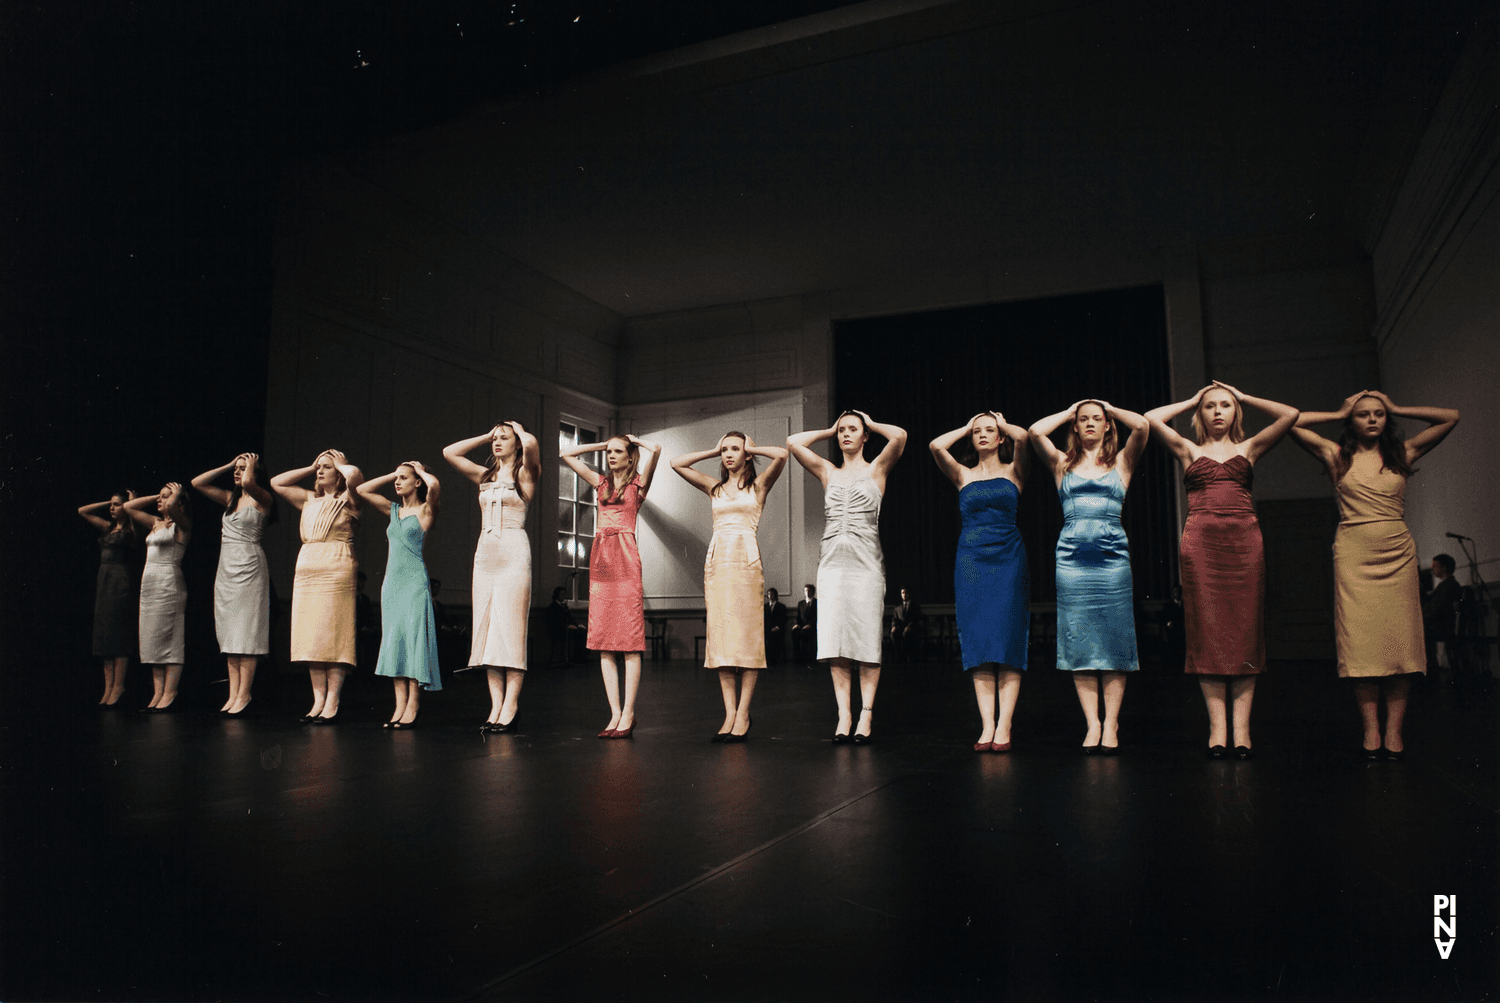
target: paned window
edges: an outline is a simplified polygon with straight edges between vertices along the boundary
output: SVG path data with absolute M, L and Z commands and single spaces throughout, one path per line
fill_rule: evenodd
M 596 494 L 593 488 L 564 463 L 560 468 L 559 493 L 558 561 L 561 568 L 587 569 L 594 531 L 597 506 Z M 579 444 L 598 443 L 600 432 L 597 427 L 590 427 L 575 421 L 561 420 L 559 431 L 559 447 L 564 448 Z M 597 473 L 601 468 L 601 452 L 584 453 L 581 460 Z

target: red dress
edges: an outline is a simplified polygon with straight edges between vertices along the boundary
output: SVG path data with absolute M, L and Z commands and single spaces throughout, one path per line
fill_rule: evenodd
M 644 611 L 642 569 L 635 532 L 637 514 L 643 502 L 640 490 L 640 479 L 636 476 L 611 500 L 606 501 L 600 491 L 595 538 L 590 559 L 590 581 L 587 647 L 592 650 L 611 652 L 643 652 L 645 648 Z
M 1186 639 L 1186 672 L 1192 674 L 1238 676 L 1261 673 L 1265 665 L 1264 605 L 1265 567 L 1262 536 L 1250 497 L 1254 467 L 1240 455 L 1223 464 L 1206 456 L 1195 460 L 1184 473 L 1189 509 L 1181 540 L 1180 554 Z

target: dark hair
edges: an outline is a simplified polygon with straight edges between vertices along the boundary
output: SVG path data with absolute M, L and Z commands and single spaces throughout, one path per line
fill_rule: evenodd
M 747 456 L 745 468 L 749 472 L 748 480 L 741 486 L 748 487 L 753 487 L 758 475 L 753 456 Z M 729 479 L 729 472 L 721 461 L 719 484 L 713 488 L 711 494 L 717 496 Z M 738 437 L 748 445 L 749 439 L 745 433 L 736 430 L 732 430 L 724 434 L 723 438 Z
M 499 470 L 498 465 L 498 458 L 493 450 L 493 433 L 501 427 L 509 428 L 516 440 L 516 447 L 510 466 L 511 477 L 513 482 L 518 483 L 519 473 L 524 456 L 524 443 L 514 429 L 512 420 L 503 420 L 495 424 L 491 431 L 491 446 L 486 464 L 489 469 L 481 479 L 481 483 L 497 479 Z M 425 487 L 424 485 L 422 500 L 425 502 Z
M 243 487 L 241 483 L 236 483 L 232 486 L 226 508 L 227 513 L 233 514 L 237 509 L 239 500 L 243 493 Z M 267 492 L 270 496 L 270 504 L 266 514 L 266 525 L 276 522 L 278 515 L 278 510 L 275 493 Z M 255 467 L 255 483 L 260 484 L 260 476 L 264 469 L 264 461 L 258 461 Z
M 991 411 L 980 412 L 980 416 L 987 415 L 995 419 L 1000 438 L 997 448 L 997 459 L 1002 463 L 1013 463 L 1015 454 L 1015 441 L 1000 426 L 999 415 Z M 979 459 L 977 448 L 973 444 L 973 435 L 972 431 L 962 439 L 963 446 L 957 459 L 962 464 L 971 467 L 976 466 Z
M 1099 463 L 1105 467 L 1113 467 L 1118 450 L 1117 422 L 1109 416 L 1108 412 L 1100 401 L 1090 399 L 1080 403 L 1069 423 L 1068 444 L 1065 454 L 1066 464 L 1065 471 L 1071 471 L 1081 461 L 1083 454 L 1082 444 L 1076 432 L 1077 414 L 1083 407 L 1091 404 L 1100 408 L 1108 425 L 1100 448 Z
M 773 587 L 768 587 L 765 591 L 770 595 L 775 597 L 779 600 L 779 594 L 778 590 Z
M 804 585 L 804 589 L 809 590 L 816 596 L 816 585 L 808 583 Z
M 834 424 L 835 429 L 845 416 L 852 416 L 859 420 L 866 436 L 867 443 L 868 442 L 869 430 L 868 424 L 860 413 L 853 410 L 844 410 L 837 417 Z M 842 466 L 843 461 L 842 450 L 838 449 L 833 451 L 837 453 L 839 465 Z
M 564 594 L 566 591 L 566 587 L 562 585 L 559 585 L 554 588 L 552 595 L 552 601 L 556 602 L 560 599 L 560 594 Z
M 133 544 L 138 538 L 135 522 L 128 512 L 122 509 L 123 520 L 118 527 L 112 519 L 110 526 L 101 535 L 107 536 L 114 532 L 119 531 L 125 533 Z M 122 504 L 130 500 L 134 489 L 124 489 L 111 493 L 110 498 L 111 502 L 116 497 L 121 498 Z
M 1385 424 L 1376 444 L 1382 458 L 1382 470 L 1389 469 L 1409 478 L 1416 470 L 1407 462 L 1404 442 L 1398 434 L 1393 418 L 1387 410 Z M 1336 460 L 1336 480 L 1341 480 L 1350 468 L 1358 437 L 1353 428 L 1353 410 L 1344 420 L 1343 427 L 1338 444 L 1339 450 Z M 1360 400 L 1373 399 L 1383 410 L 1386 406 L 1377 398 L 1361 396 Z
M 1456 560 L 1450 555 L 1445 553 L 1441 553 L 1434 556 L 1432 560 L 1440 565 L 1444 568 L 1445 574 L 1449 577 L 1453 576 L 1456 570 Z
M 410 468 L 417 480 L 416 493 L 419 503 L 425 503 L 427 499 L 428 487 L 425 480 L 417 469 L 408 461 L 403 461 L 396 466 L 406 466 Z

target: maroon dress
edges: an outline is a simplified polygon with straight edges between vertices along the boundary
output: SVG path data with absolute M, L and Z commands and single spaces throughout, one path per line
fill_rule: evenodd
M 1224 464 L 1205 456 L 1190 464 L 1183 475 L 1190 510 L 1182 534 L 1180 553 L 1186 637 L 1186 673 L 1235 677 L 1260 673 L 1265 665 L 1264 605 L 1265 567 L 1262 536 L 1250 497 L 1254 469 L 1247 459 L 1236 455 Z
M 587 648 L 607 652 L 644 652 L 645 642 L 642 567 L 635 533 L 637 514 L 643 502 L 638 476 L 607 502 L 600 491 L 595 538 L 590 559 L 590 583 Z

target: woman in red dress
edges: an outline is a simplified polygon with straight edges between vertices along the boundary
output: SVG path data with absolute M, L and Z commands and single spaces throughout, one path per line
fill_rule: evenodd
M 641 563 L 636 538 L 636 517 L 650 487 L 662 446 L 649 444 L 632 435 L 612 437 L 605 442 L 570 446 L 561 450 L 560 457 L 598 493 L 598 510 L 595 536 L 589 562 L 590 589 L 587 647 L 600 653 L 601 670 L 612 716 L 607 727 L 597 734 L 599 738 L 631 738 L 635 722 L 635 704 L 641 673 L 641 658 L 645 648 L 644 607 Z M 582 453 L 604 450 L 607 473 L 602 476 L 578 459 Z M 624 699 L 622 704 L 616 651 L 624 655 Z M 649 454 L 643 463 L 640 457 L 642 448 Z
M 1145 414 L 1158 438 L 1167 444 L 1183 467 L 1189 509 L 1180 544 L 1186 647 L 1186 673 L 1198 675 L 1209 717 L 1208 757 L 1226 759 L 1232 738 L 1235 758 L 1248 759 L 1252 756 L 1249 722 L 1257 675 L 1265 669 L 1264 601 L 1265 567 L 1262 536 L 1251 499 L 1254 462 L 1284 437 L 1297 421 L 1299 411 L 1287 405 L 1246 395 L 1217 380 L 1187 400 L 1155 409 Z M 1272 424 L 1247 440 L 1243 428 L 1243 405 L 1249 405 L 1273 417 Z M 1177 434 L 1168 423 L 1191 409 L 1196 442 Z M 1228 728 L 1232 705 L 1233 731 Z

